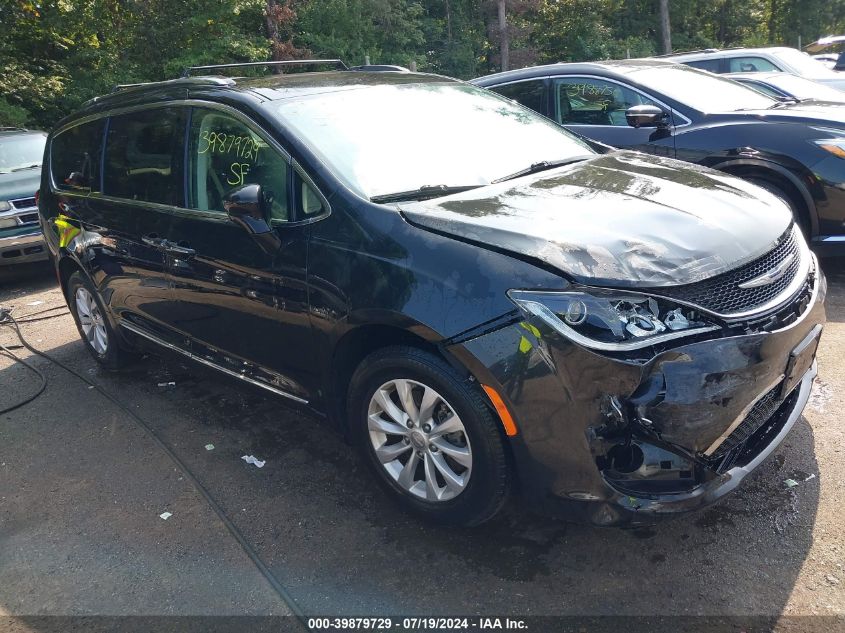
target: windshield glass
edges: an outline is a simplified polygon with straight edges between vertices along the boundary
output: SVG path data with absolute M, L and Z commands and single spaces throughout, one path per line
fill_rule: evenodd
M 19 136 L 0 137 L 0 173 L 5 173 L 34 166 L 40 166 L 42 162 L 46 137 L 39 134 L 28 134 Z
M 812 99 L 820 101 L 845 101 L 845 92 L 830 87 L 798 76 L 786 73 L 780 73 L 767 79 L 768 82 L 780 88 L 799 99 Z
M 781 59 L 795 69 L 801 76 L 818 79 L 834 79 L 840 76 L 836 72 L 828 68 L 823 64 L 809 55 L 796 49 L 783 48 L 772 52 L 773 55 Z
M 726 112 L 755 109 L 767 109 L 779 102 L 737 82 L 686 66 L 676 66 L 657 66 L 637 70 L 631 73 L 632 78 L 641 83 L 644 87 L 652 89 L 668 97 L 704 113 Z
M 474 86 L 450 82 L 435 82 L 349 88 L 274 104 L 279 117 L 314 150 L 349 187 L 366 197 L 413 190 L 426 186 L 459 186 L 484 185 L 541 161 L 551 161 L 595 153 L 587 144 L 544 117 L 522 106 Z

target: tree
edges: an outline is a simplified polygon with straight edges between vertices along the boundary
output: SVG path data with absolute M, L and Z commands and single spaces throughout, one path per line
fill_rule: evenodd
M 661 35 L 662 50 L 664 54 L 668 54 L 672 52 L 669 6 L 669 0 L 659 0 L 660 29 Z
M 508 32 L 506 0 L 498 0 L 497 4 L 498 22 L 500 45 L 500 63 L 502 72 L 509 70 L 509 59 L 510 37 Z

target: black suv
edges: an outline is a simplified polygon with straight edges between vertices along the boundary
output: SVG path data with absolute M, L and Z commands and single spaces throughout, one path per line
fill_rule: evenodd
M 19 264 L 47 259 L 37 211 L 35 195 L 41 179 L 41 164 L 43 159 L 46 136 L 44 132 L 15 128 L 0 128 L 0 265 Z
M 62 121 L 50 135 L 39 206 L 58 276 L 87 348 L 102 365 L 116 369 L 142 342 L 152 342 L 329 418 L 360 447 L 380 484 L 407 507 L 425 517 L 458 524 L 476 524 L 493 517 L 514 485 L 532 502 L 601 525 L 641 522 L 709 504 L 737 486 L 785 437 L 806 404 L 816 371 L 814 357 L 824 317 L 825 280 L 785 205 L 762 189 L 730 176 L 664 158 L 594 147 L 527 108 L 468 84 L 433 75 L 344 69 L 234 79 L 207 75 L 121 89 Z
M 845 107 L 813 102 L 785 103 L 720 76 L 663 60 L 645 59 L 540 66 L 487 76 L 471 81 L 519 102 L 559 122 L 568 129 L 609 145 L 685 160 L 739 176 L 769 190 L 788 204 L 817 251 L 824 254 L 845 254 Z

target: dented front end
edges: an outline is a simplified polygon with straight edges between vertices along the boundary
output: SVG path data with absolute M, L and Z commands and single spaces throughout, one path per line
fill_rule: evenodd
M 602 525 L 645 522 L 710 504 L 733 489 L 778 446 L 803 411 L 816 373 L 815 352 L 825 319 L 824 306 L 826 283 L 814 257 L 806 253 L 809 263 L 802 287 L 785 304 L 741 318 L 708 320 L 709 327 L 632 350 L 592 349 L 549 325 L 549 321 L 525 309 L 507 326 L 453 346 L 452 351 L 465 359 L 499 388 L 516 420 L 519 431 L 512 444 L 525 496 L 556 513 Z

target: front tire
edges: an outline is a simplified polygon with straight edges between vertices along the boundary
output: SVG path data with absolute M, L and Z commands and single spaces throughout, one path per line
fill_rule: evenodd
M 352 434 L 373 473 L 388 493 L 406 509 L 420 517 L 440 523 L 465 526 L 478 525 L 492 518 L 501 508 L 506 500 L 511 478 L 504 442 L 497 423 L 477 384 L 467 379 L 436 355 L 413 347 L 397 346 L 375 352 L 363 361 L 351 379 L 348 404 Z
M 764 189 L 779 199 L 787 205 L 792 213 L 795 222 L 801 229 L 807 239 L 810 240 L 810 225 L 806 218 L 802 216 L 798 206 L 791 196 L 780 186 L 768 180 L 760 178 L 749 178 L 748 181 Z
M 97 362 L 107 369 L 116 370 L 126 365 L 130 360 L 129 355 L 121 346 L 120 340 L 110 323 L 107 313 L 97 290 L 88 278 L 80 272 L 75 272 L 69 277 L 66 288 L 68 305 L 82 339 L 87 349 Z

